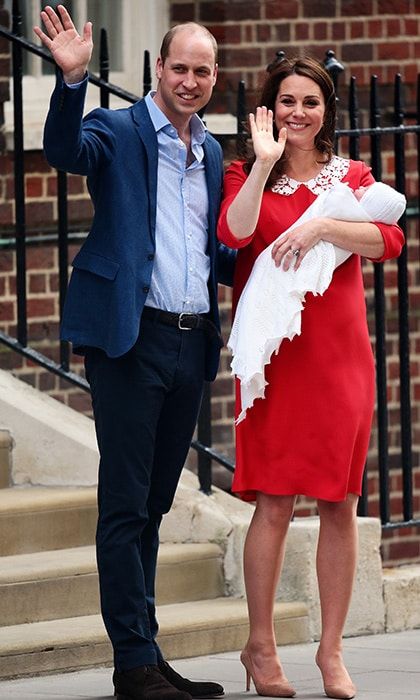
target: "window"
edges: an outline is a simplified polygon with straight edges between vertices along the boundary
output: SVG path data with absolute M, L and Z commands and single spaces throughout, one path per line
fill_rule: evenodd
M 33 25 L 40 23 L 40 10 L 47 4 L 54 7 L 61 3 L 69 10 L 78 31 L 82 31 L 84 23 L 89 19 L 93 24 L 94 51 L 89 71 L 97 73 L 99 69 L 99 45 L 100 29 L 103 27 L 107 29 L 110 58 L 110 81 L 123 88 L 137 95 L 142 95 L 143 63 L 143 53 L 146 48 L 150 51 L 152 67 L 158 55 L 162 37 L 169 27 L 169 17 L 168 0 L 65 0 L 21 0 L 20 5 L 23 19 L 22 34 L 28 40 L 39 43 L 32 30 Z M 25 127 L 25 149 L 37 149 L 41 147 L 42 131 L 49 99 L 55 80 L 53 66 L 32 54 L 24 51 L 24 77 L 23 84 Z M 8 147 L 12 147 L 13 120 L 13 106 L 12 101 L 5 103 L 6 134 Z M 90 85 L 86 107 L 86 112 L 98 105 L 98 90 Z M 116 98 L 111 98 L 111 107 L 119 107 L 125 104 Z M 5 8 L 12 12 L 12 0 L 5 0 Z

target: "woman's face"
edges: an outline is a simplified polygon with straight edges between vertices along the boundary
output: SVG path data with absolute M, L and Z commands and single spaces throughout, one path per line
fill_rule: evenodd
M 275 123 L 279 130 L 283 127 L 287 127 L 287 147 L 297 147 L 305 150 L 314 148 L 314 139 L 322 127 L 325 113 L 325 103 L 321 88 L 315 81 L 304 76 L 293 74 L 286 78 L 280 83 L 275 105 Z

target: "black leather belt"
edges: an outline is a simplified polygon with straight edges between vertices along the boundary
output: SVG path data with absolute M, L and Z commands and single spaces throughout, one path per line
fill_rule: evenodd
M 142 316 L 177 328 L 184 331 L 190 331 L 196 329 L 202 329 L 210 338 L 217 338 L 221 348 L 224 343 L 219 331 L 213 322 L 201 314 L 190 313 L 186 312 L 176 313 L 145 306 L 143 310 Z

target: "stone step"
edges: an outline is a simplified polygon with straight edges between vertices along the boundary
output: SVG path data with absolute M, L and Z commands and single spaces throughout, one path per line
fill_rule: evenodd
M 6 428 L 0 426 L 0 489 L 9 487 L 11 480 L 12 460 L 13 440 L 10 431 Z
M 81 547 L 0 557 L 0 627 L 39 621 L 90 615 L 99 613 L 99 593 L 94 546 Z M 159 552 L 156 590 L 158 605 L 220 597 L 224 594 L 223 563 L 223 553 L 219 546 L 209 543 L 196 544 L 162 544 Z
M 94 543 L 97 517 L 96 494 L 96 487 L 83 487 L 79 488 L 67 487 L 16 487 L 7 489 L 0 489 L 0 557 L 18 554 L 86 546 Z
M 112 650 L 99 615 L 25 624 L 0 628 L 0 678 L 4 679 L 45 673 L 77 670 L 102 665 L 112 665 Z M 248 633 L 247 603 L 242 599 L 218 598 L 214 599 L 159 606 L 158 613 L 160 624 L 159 643 L 166 658 L 183 658 L 241 649 L 246 641 Z M 308 612 L 305 603 L 275 603 L 275 624 L 278 644 L 300 643 L 309 641 Z
M 385 568 L 383 571 L 383 596 L 385 608 L 385 628 L 387 632 L 394 632 L 416 628 L 420 628 L 420 567 L 419 563 L 391 568 Z

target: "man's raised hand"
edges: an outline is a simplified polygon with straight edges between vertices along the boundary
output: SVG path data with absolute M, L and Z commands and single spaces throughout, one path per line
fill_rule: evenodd
M 67 10 L 63 5 L 58 5 L 56 13 L 52 7 L 46 6 L 40 15 L 47 33 L 43 32 L 40 27 L 34 26 L 34 32 L 50 51 L 57 64 L 61 69 L 66 83 L 75 83 L 83 80 L 92 54 L 93 47 L 91 22 L 86 23 L 83 30 L 83 38 L 79 35 Z

